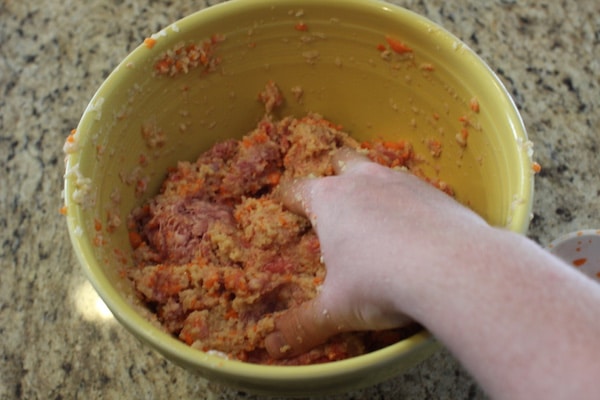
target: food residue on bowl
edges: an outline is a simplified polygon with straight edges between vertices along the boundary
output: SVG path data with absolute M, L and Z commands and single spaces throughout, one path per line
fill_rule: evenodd
M 202 68 L 204 72 L 213 72 L 221 62 L 221 58 L 215 54 L 215 48 L 226 39 L 223 35 L 214 34 L 210 38 L 197 43 L 180 43 L 163 53 L 154 64 L 154 70 L 157 75 L 175 76 L 179 74 L 187 74 L 191 69 Z

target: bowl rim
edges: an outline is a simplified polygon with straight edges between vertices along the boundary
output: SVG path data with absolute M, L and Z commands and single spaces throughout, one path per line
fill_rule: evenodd
M 600 237 L 600 228 L 585 228 L 563 234 L 550 242 L 546 247 L 546 248 L 552 252 L 558 249 L 563 245 L 569 243 L 574 240 L 579 240 L 591 237 Z
M 72 181 L 65 176 L 65 200 L 69 234 L 77 257 L 89 281 L 116 318 L 130 331 L 151 344 L 168 358 L 180 360 L 187 364 L 208 369 L 217 369 L 229 375 L 274 382 L 290 380 L 307 382 L 316 379 L 321 380 L 371 368 L 379 364 L 388 364 L 402 355 L 426 346 L 436 345 L 436 341 L 428 331 L 424 330 L 406 339 L 382 349 L 349 359 L 333 362 L 303 366 L 282 366 L 258 365 L 224 358 L 194 349 L 159 329 L 140 314 L 109 281 L 100 266 L 101 261 L 88 255 L 93 254 L 89 239 L 78 234 L 79 221 L 83 219 L 83 208 L 71 203 Z M 435 28 L 444 43 L 461 43 L 464 49 L 461 57 L 467 59 L 476 68 L 487 75 L 507 102 L 507 117 L 513 126 L 513 131 L 521 140 L 527 140 L 527 133 L 514 101 L 499 78 L 483 60 L 461 40 L 441 26 L 425 17 L 403 7 L 379 0 L 347 0 L 335 4 L 348 9 L 360 9 L 374 12 L 378 10 L 391 13 L 414 31 L 424 32 L 428 29 Z M 199 24 L 204 20 L 219 18 L 228 18 L 234 13 L 242 12 L 247 9 L 272 5 L 270 0 L 232 0 L 199 10 L 172 23 L 163 29 L 177 25 L 178 29 Z M 531 172 L 522 168 L 519 177 L 523 183 L 521 196 L 527 200 L 513 216 L 512 228 L 525 234 L 529 222 L 533 200 L 533 179 Z M 145 46 L 143 42 L 134 49 L 127 56 L 103 82 L 90 101 L 79 123 L 77 130 L 94 117 L 86 111 L 99 99 L 110 97 L 108 91 L 121 72 L 122 67 L 136 57 L 144 57 Z M 322 4 L 322 0 L 295 0 L 288 3 L 290 8 L 299 3 L 306 7 L 313 7 Z M 79 160 L 73 153 L 67 161 L 67 170 Z M 521 159 L 520 167 L 530 164 L 531 160 Z

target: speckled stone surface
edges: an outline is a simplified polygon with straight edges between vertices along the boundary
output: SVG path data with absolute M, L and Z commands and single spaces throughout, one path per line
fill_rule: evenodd
M 95 90 L 116 64 L 148 35 L 187 14 L 220 1 L 115 0 L 63 1 L 6 0 L 0 3 L 0 261 L 0 399 L 125 399 L 193 398 L 198 399 L 255 399 L 259 397 L 206 383 L 145 348 L 111 318 L 103 318 L 90 312 L 95 300 L 71 249 L 64 219 L 60 215 L 63 166 L 62 143 L 74 127 Z M 432 19 L 465 41 L 497 72 L 514 98 L 535 145 L 535 158 L 544 168 L 537 177 L 534 215 L 529 235 L 543 245 L 564 233 L 586 227 L 600 228 L 600 57 L 600 2 L 594 0 L 568 1 L 464 0 L 401 0 L 393 1 Z M 371 388 L 339 395 L 337 399 L 485 399 L 483 392 L 448 352 L 442 351 L 400 376 Z

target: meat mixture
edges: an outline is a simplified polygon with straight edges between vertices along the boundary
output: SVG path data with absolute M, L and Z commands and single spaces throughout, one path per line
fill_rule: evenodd
M 217 352 L 230 358 L 254 363 L 300 365 L 339 360 L 369 352 L 397 341 L 415 332 L 419 327 L 388 331 L 341 334 L 307 353 L 290 359 L 276 360 L 270 358 L 264 347 L 264 339 L 274 328 L 274 320 L 278 314 L 315 297 L 327 271 L 321 261 L 319 241 L 308 220 L 285 209 L 275 196 L 280 182 L 298 177 L 331 175 L 333 171 L 329 153 L 340 147 L 361 148 L 374 160 L 390 167 L 405 167 L 418 173 L 418 162 L 410 145 L 402 141 L 359 143 L 331 122 L 314 113 L 301 118 L 287 117 L 276 121 L 271 113 L 284 99 L 275 84 L 270 82 L 258 98 L 265 104 L 266 114 L 255 129 L 239 140 L 232 139 L 218 143 L 193 162 L 183 161 L 170 170 L 158 195 L 131 213 L 129 225 L 136 266 L 127 271 L 141 299 L 156 316 L 165 329 L 192 347 L 205 351 Z M 440 182 L 433 183 L 447 190 Z

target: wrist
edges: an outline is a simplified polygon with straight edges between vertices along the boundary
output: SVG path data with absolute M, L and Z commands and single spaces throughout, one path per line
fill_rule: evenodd
M 396 293 L 402 293 L 395 298 L 395 309 L 400 313 L 404 313 L 427 326 L 429 322 L 437 320 L 438 313 L 446 313 L 450 304 L 470 297 L 475 302 L 479 284 L 494 277 L 493 267 L 503 255 L 510 252 L 510 242 L 514 241 L 517 234 L 493 227 L 483 223 L 476 224 L 465 224 L 466 229 L 441 231 L 433 237 L 428 247 L 426 257 L 419 263 L 401 263 L 397 266 L 400 270 L 397 276 L 402 278 L 396 280 Z M 406 257 L 409 259 L 413 257 L 408 249 Z

